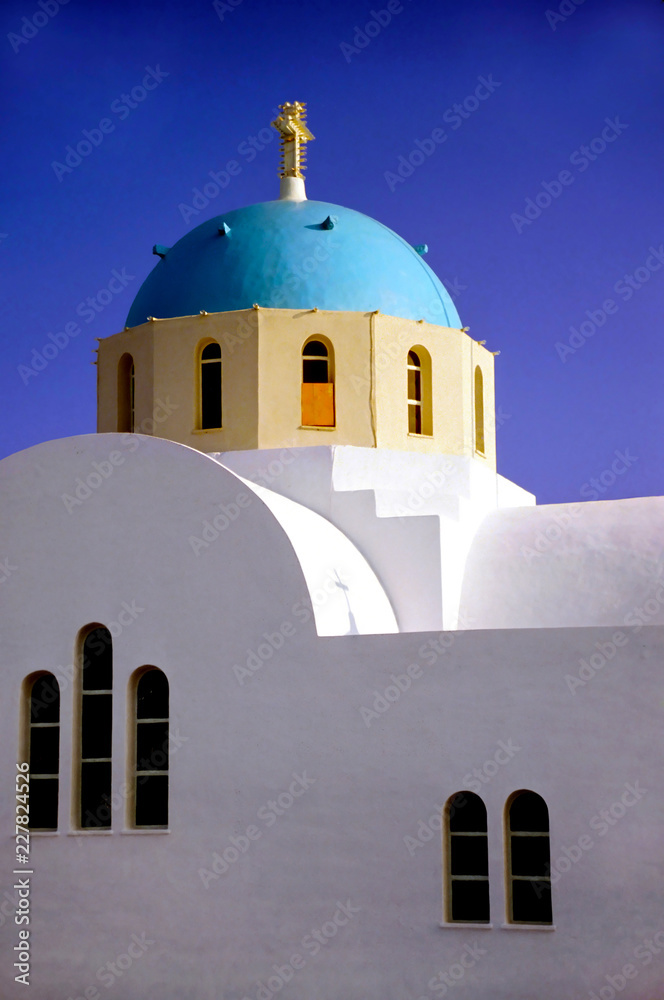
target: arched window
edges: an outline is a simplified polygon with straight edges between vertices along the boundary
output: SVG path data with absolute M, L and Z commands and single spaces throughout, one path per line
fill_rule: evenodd
M 540 796 L 530 791 L 517 792 L 508 805 L 507 815 L 508 865 L 508 904 L 509 920 L 514 923 L 552 924 L 549 829 L 549 816 L 546 804 Z
M 421 366 L 419 357 L 412 349 L 408 354 L 408 425 L 409 433 L 422 434 L 422 403 Z
M 117 389 L 118 417 L 117 428 L 119 432 L 126 432 L 133 433 L 135 424 L 135 370 L 133 358 L 130 353 L 124 353 L 120 359 L 118 366 L 118 385 Z
M 29 711 L 28 729 L 29 733 L 28 755 L 30 780 L 29 799 L 29 826 L 31 830 L 56 830 L 58 824 L 60 694 L 58 680 L 51 674 L 45 673 L 28 683 Z
M 444 820 L 445 853 L 447 858 L 446 919 L 450 922 L 488 923 L 490 918 L 487 829 L 487 813 L 483 800 L 471 792 L 463 791 L 451 797 L 445 807 Z
M 137 827 L 168 827 L 169 711 L 169 685 L 165 674 L 157 668 L 150 668 L 141 673 L 135 686 L 135 719 L 134 808 L 133 824 Z
M 407 393 L 408 415 L 408 433 L 418 435 L 422 434 L 431 436 L 432 432 L 431 366 L 431 360 L 428 352 L 423 346 L 417 346 L 410 349 L 407 356 Z
M 484 456 L 485 450 L 484 411 L 483 378 L 481 368 L 476 365 L 474 376 L 474 401 L 475 423 L 475 450 Z
M 329 354 L 327 346 L 319 340 L 310 340 L 303 348 L 303 367 L 302 382 L 309 384 L 329 384 Z
M 220 345 L 214 341 L 206 345 L 201 352 L 200 359 L 200 429 L 220 429 L 222 425 L 222 357 Z
M 80 802 L 79 821 L 82 829 L 111 827 L 112 729 L 112 640 L 110 632 L 104 626 L 96 626 L 86 633 L 81 646 L 80 663 L 80 735 L 79 739 L 80 757 Z
M 320 340 L 314 339 L 305 343 L 302 354 L 301 421 L 303 426 L 335 426 L 335 419 L 333 363 L 332 349 Z

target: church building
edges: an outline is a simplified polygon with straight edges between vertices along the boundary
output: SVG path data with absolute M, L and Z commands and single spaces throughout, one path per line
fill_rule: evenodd
M 297 101 L 280 107 L 281 168 L 279 198 L 219 214 L 153 254 L 159 258 L 133 301 L 124 329 L 101 340 L 97 348 L 98 432 L 40 444 L 0 461 L 2 722 L 0 729 L 4 858 L 0 903 L 0 997 L 46 1000 L 404 1000 L 655 1000 L 664 982 L 664 685 L 664 497 L 547 505 L 497 472 L 493 353 L 463 327 L 453 300 L 425 260 L 427 251 L 357 211 L 305 197 L 306 107 Z

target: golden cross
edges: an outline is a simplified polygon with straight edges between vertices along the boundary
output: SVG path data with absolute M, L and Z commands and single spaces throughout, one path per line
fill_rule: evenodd
M 303 172 L 306 166 L 306 154 L 305 143 L 315 138 L 306 126 L 306 104 L 300 102 L 284 103 L 278 107 L 282 114 L 271 124 L 281 135 L 281 151 L 280 178 L 295 177 L 303 178 Z

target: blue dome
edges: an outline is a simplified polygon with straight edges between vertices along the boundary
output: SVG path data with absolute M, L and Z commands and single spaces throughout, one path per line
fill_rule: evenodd
M 224 213 L 198 226 L 171 247 L 143 283 L 129 311 L 127 326 L 132 327 L 145 322 L 148 316 L 163 318 L 247 309 L 255 303 L 262 307 L 356 311 L 374 311 L 414 320 L 423 319 L 440 326 L 461 327 L 458 313 L 446 289 L 414 248 L 389 228 L 361 213 L 325 202 L 275 200 Z

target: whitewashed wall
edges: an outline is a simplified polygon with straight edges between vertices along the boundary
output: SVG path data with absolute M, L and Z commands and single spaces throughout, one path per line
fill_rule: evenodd
M 651 1000 L 664 978 L 664 951 L 645 962 L 644 944 L 662 930 L 662 665 L 664 632 L 660 627 L 622 628 L 627 641 L 614 645 L 615 627 L 318 637 L 307 601 L 307 586 L 292 545 L 268 509 L 256 498 L 198 555 L 190 542 L 204 523 L 248 493 L 245 484 L 207 457 L 180 445 L 144 438 L 123 445 L 120 435 L 94 435 L 39 446 L 0 463 L 4 525 L 0 554 L 13 568 L 2 583 L 0 770 L 3 839 L 0 896 L 11 895 L 13 854 L 11 802 L 17 750 L 18 691 L 24 675 L 39 668 L 66 672 L 77 630 L 90 621 L 116 622 L 125 601 L 136 613 L 115 639 L 114 784 L 118 799 L 111 834 L 73 834 L 70 827 L 72 685 L 63 682 L 61 820 L 58 835 L 33 837 L 32 996 L 36 1000 L 104 997 L 149 1000 L 269 1000 L 280 993 L 294 1000 L 403 1000 L 442 997 L 440 973 L 470 965 L 453 989 L 457 1000 L 571 1000 L 599 990 L 628 963 L 638 971 L 623 997 Z M 126 832 L 122 800 L 127 720 L 125 693 L 132 670 L 148 662 L 166 671 L 170 682 L 173 734 L 169 834 Z M 555 930 L 506 929 L 501 808 L 510 793 L 523 787 L 539 792 L 550 806 L 553 862 L 589 834 L 594 844 L 557 880 L 553 899 Z M 478 780 L 488 809 L 492 916 L 491 929 L 441 928 L 441 843 L 428 824 L 446 798 Z M 0 906 L 0 995 L 10 1000 L 27 994 L 12 978 L 12 949 L 18 938 L 9 907 Z M 116 450 L 124 461 L 70 514 L 61 498 Z M 601 833 L 595 818 L 621 801 L 628 783 L 646 791 Z M 605 659 L 582 684 L 570 683 L 597 652 Z M 239 856 L 215 879 L 214 856 L 234 858 L 232 836 Z M 240 669 L 253 652 L 260 664 L 249 678 Z M 512 748 L 507 763 L 494 764 L 502 743 Z M 315 930 L 326 942 L 315 952 Z

